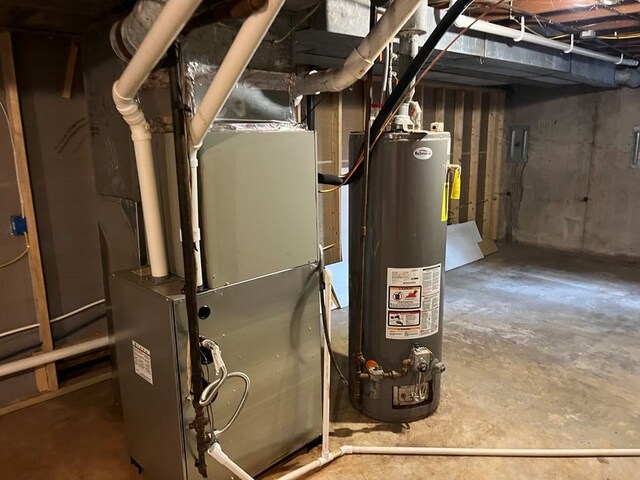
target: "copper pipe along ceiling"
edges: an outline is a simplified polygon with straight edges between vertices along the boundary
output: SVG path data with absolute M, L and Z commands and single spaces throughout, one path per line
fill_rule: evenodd
M 268 0 L 237 0 L 233 1 L 226 1 L 217 3 L 208 9 L 203 11 L 195 16 L 187 25 L 184 32 L 206 25 L 229 19 L 243 19 L 248 17 L 253 13 L 263 8 L 268 2 Z

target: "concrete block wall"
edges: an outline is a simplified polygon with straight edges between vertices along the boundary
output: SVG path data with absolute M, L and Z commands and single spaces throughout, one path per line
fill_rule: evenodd
M 526 125 L 530 127 L 528 162 L 522 165 L 506 163 L 503 175 L 503 192 L 506 196 L 503 224 L 503 237 L 514 242 L 590 254 L 620 257 L 624 259 L 640 259 L 640 168 L 630 168 L 633 126 L 640 126 L 640 91 L 627 88 L 602 91 L 582 87 L 550 88 L 517 87 L 508 98 L 505 119 L 505 136 L 512 125 Z M 505 151 L 509 140 L 505 139 Z

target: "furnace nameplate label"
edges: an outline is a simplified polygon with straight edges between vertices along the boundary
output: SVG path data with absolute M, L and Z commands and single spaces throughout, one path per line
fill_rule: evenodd
M 141 345 L 134 341 L 132 341 L 134 366 L 135 373 L 153 385 L 151 357 L 150 351 Z
M 440 286 L 441 280 L 441 264 L 418 268 L 387 268 L 386 339 L 423 338 L 437 333 L 439 328 Z

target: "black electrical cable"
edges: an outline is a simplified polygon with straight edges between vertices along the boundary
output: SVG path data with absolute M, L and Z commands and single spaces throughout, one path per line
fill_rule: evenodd
M 474 0 L 458 0 L 451 6 L 443 17 L 436 25 L 434 29 L 400 78 L 397 84 L 383 105 L 371 126 L 368 146 L 370 153 L 373 149 L 382 131 L 401 103 L 410 89 L 416 77 L 426 64 L 429 58 L 444 35 L 456 20 Z M 343 184 L 348 184 L 358 178 L 362 171 L 360 162 L 352 173 L 346 177 Z M 364 152 L 367 144 L 363 144 L 360 157 Z
M 182 100 L 182 80 L 180 46 L 177 41 L 168 53 L 171 64 L 170 73 L 170 87 L 172 103 L 172 117 L 173 123 L 180 220 L 180 226 L 182 234 L 182 247 L 185 283 L 184 289 L 188 326 L 189 350 L 189 358 L 191 366 L 191 393 L 193 398 L 192 403 L 195 415 L 192 425 L 196 433 L 196 442 L 197 456 L 196 465 L 201 476 L 207 478 L 207 470 L 205 453 L 208 447 L 205 431 L 207 421 L 203 408 L 198 401 L 203 389 L 202 380 L 199 341 L 199 321 L 198 317 L 196 268 L 194 255 L 195 249 L 192 222 L 191 186 L 189 181 L 190 169 L 186 131 L 185 112 L 185 106 Z

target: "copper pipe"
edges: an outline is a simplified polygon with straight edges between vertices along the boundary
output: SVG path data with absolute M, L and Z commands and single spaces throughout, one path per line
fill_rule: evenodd
M 247 18 L 267 5 L 268 0 L 235 0 L 217 3 L 208 9 L 203 11 L 192 18 L 183 31 L 187 32 L 199 27 L 230 19 L 242 19 Z

